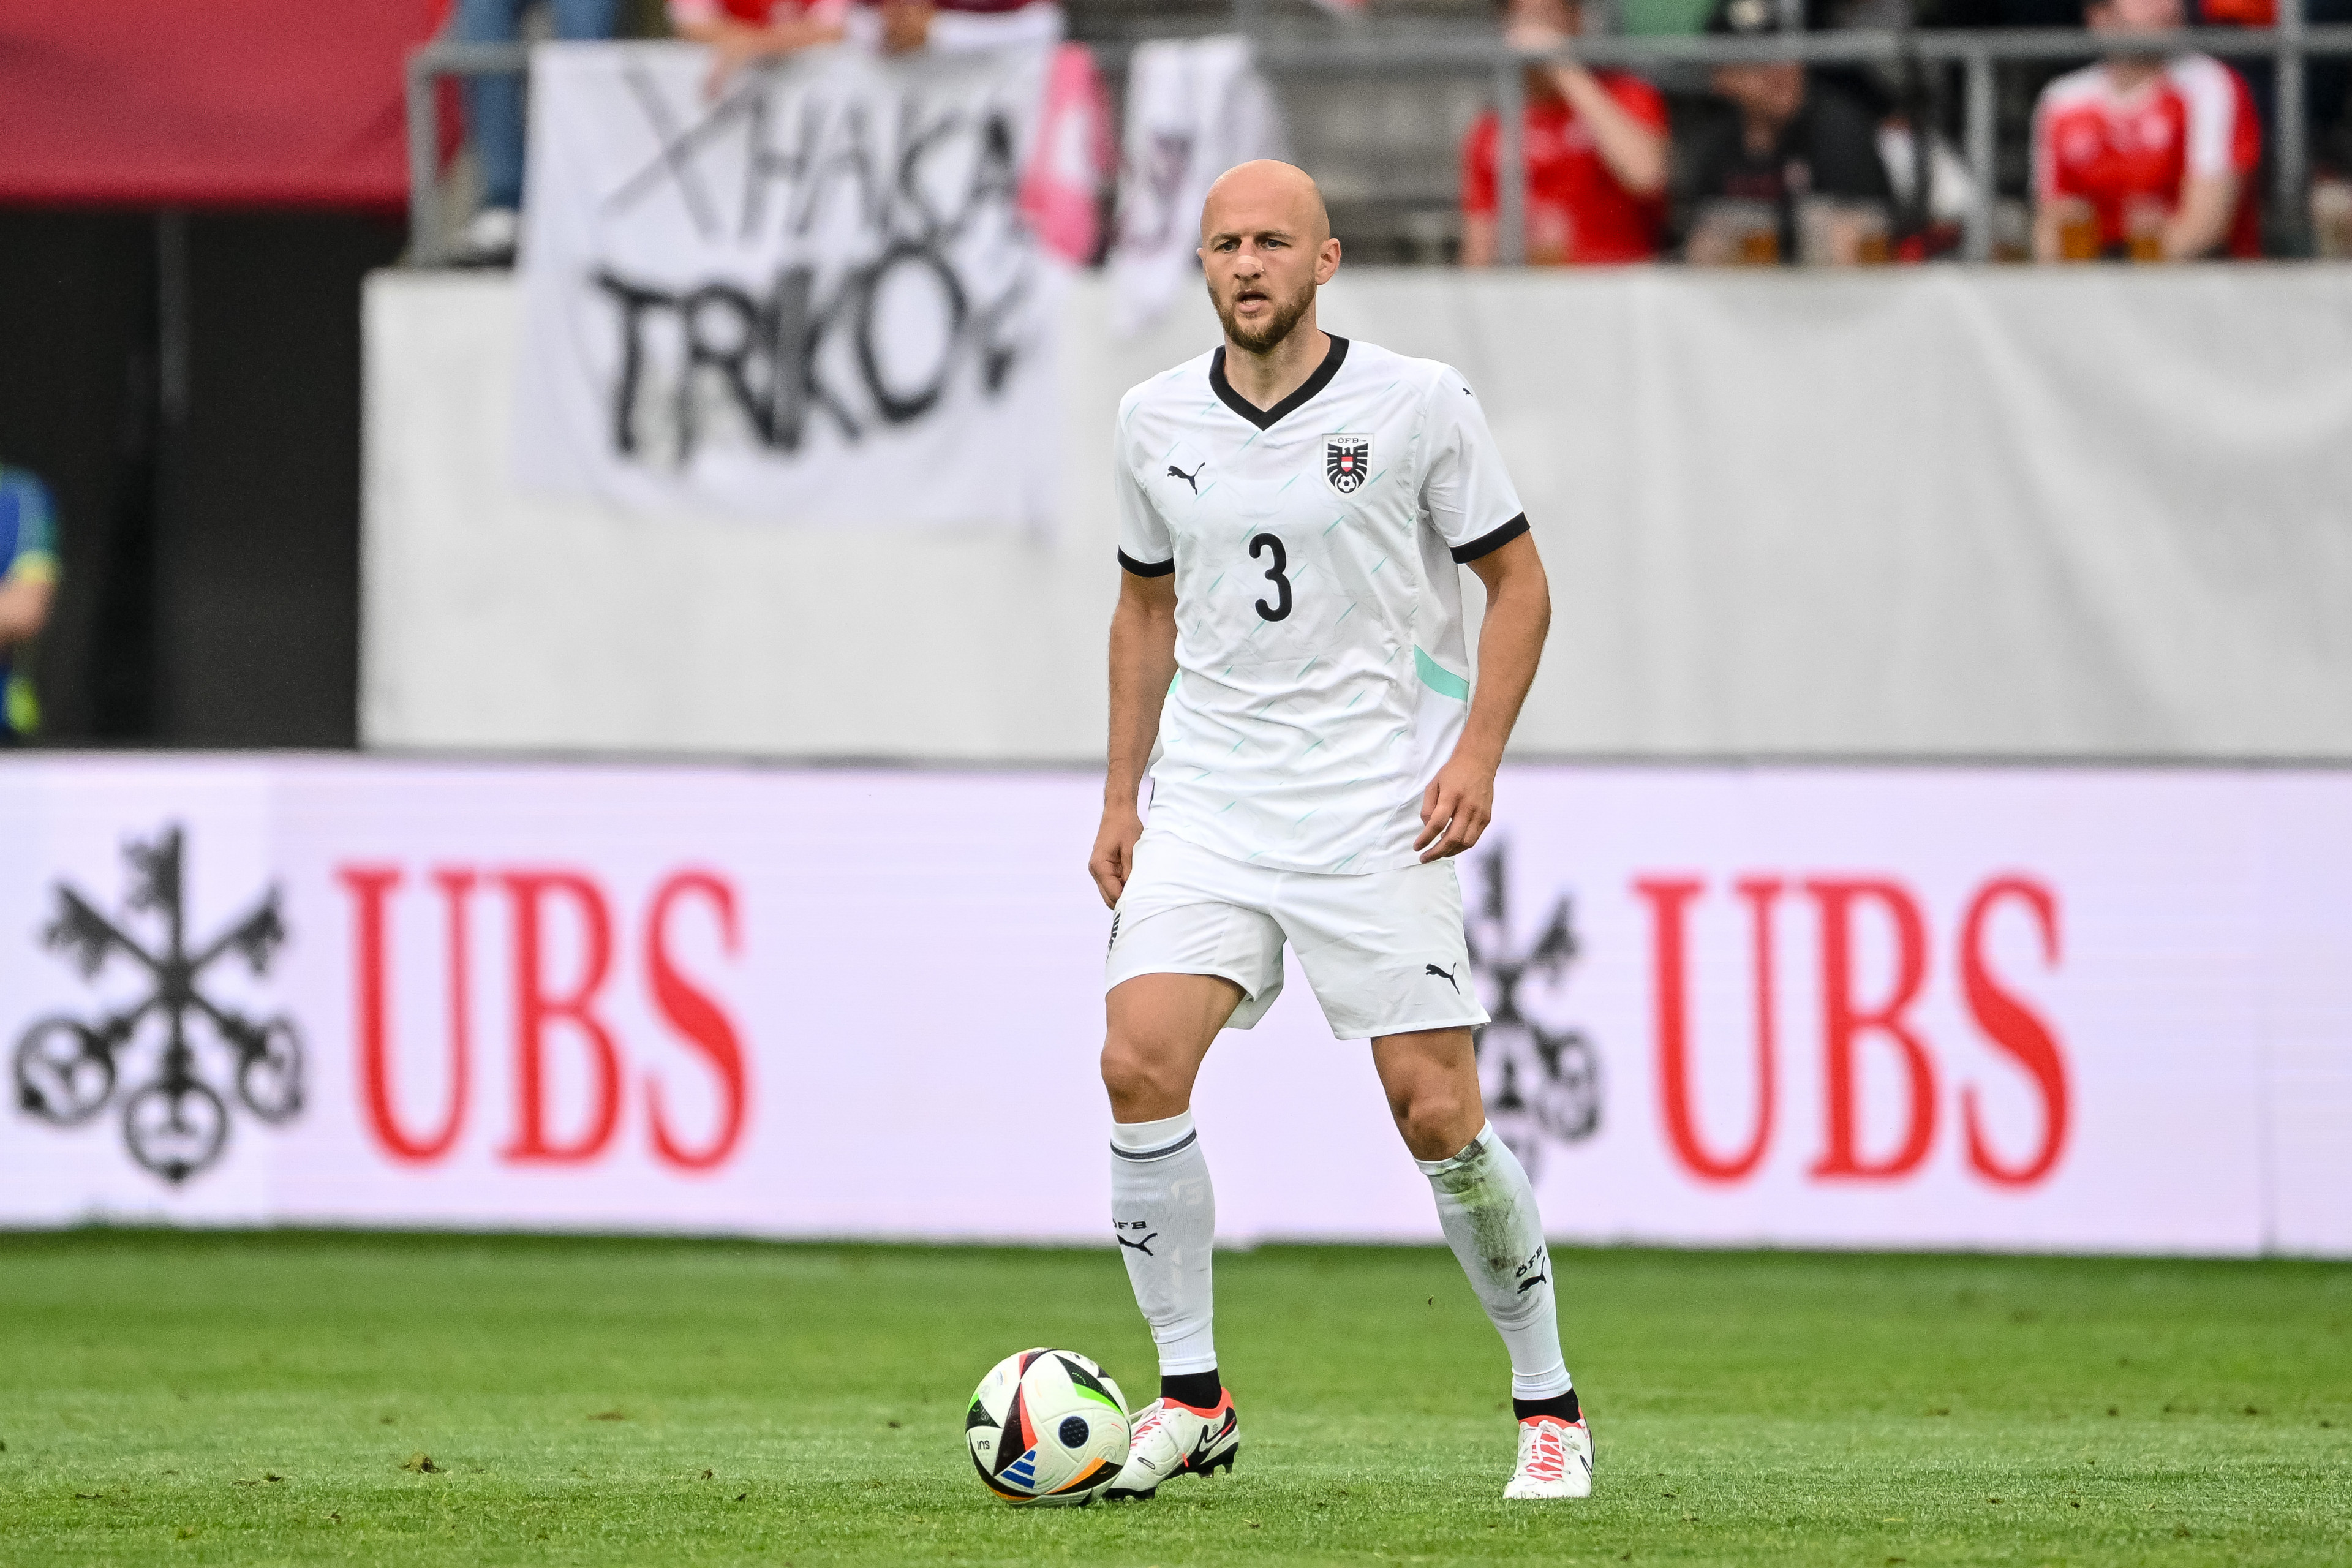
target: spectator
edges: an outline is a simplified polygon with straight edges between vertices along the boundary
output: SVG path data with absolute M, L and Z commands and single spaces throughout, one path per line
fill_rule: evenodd
M 484 181 L 484 205 L 468 224 L 460 245 L 460 259 L 478 265 L 506 265 L 513 259 L 519 237 L 524 168 L 523 78 L 500 74 L 467 78 L 465 89 L 466 119 Z M 529 0 L 457 0 L 452 35 L 459 42 L 509 42 L 518 38 L 521 13 Z M 565 40 L 609 38 L 614 31 L 618 0 L 551 0 L 555 36 Z
M 1669 163 L 1666 106 L 1655 89 L 1637 77 L 1615 71 L 1592 71 L 1573 59 L 1528 67 L 1521 144 L 1527 171 L 1526 234 L 1528 260 L 1540 264 L 1624 263 L 1654 259 L 1658 252 Z M 1463 150 L 1464 266 L 1492 265 L 1498 251 L 1497 153 L 1500 137 L 1499 115 L 1491 110 L 1472 125 Z M 1513 48 L 1531 52 L 1556 49 L 1581 29 L 1580 0 L 1507 0 L 1506 37 Z
M 2193 259 L 2227 248 L 2235 257 L 2260 256 L 2260 237 L 2252 179 L 2260 157 L 2260 131 L 2245 82 L 2230 68 L 2204 54 L 2184 53 L 2168 58 L 2129 45 L 2129 36 L 2182 27 L 2182 0 L 2093 0 L 2084 11 L 2085 25 L 2115 41 L 2101 62 L 2052 80 L 2036 104 L 2032 139 L 2035 189 L 2034 252 L 2044 262 L 2124 254 L 2141 259 Z
M 862 45 L 893 55 L 926 48 L 992 47 L 1002 43 L 1055 42 L 1062 36 L 1059 7 L 1038 0 L 668 0 L 669 17 L 679 37 L 713 47 L 714 59 L 707 88 L 715 98 L 741 67 L 853 37 Z M 941 11 L 951 13 L 963 26 L 939 30 L 934 25 Z
M 37 731 L 40 713 L 29 677 L 18 666 L 26 647 L 39 635 L 47 620 L 58 569 L 54 542 L 54 512 L 47 489 L 37 478 L 25 470 L 0 465 L 0 746 L 19 745 Z
M 1059 43 L 1066 30 L 1063 8 L 1052 0 L 855 0 L 848 11 L 848 29 L 851 39 L 890 55 L 920 48 L 948 52 Z
M 1695 136 L 1688 191 L 1697 208 L 1685 256 L 1694 263 L 1807 259 L 1847 265 L 1883 255 L 1892 194 L 1870 115 L 1831 85 L 1811 83 L 1803 66 L 1795 60 L 1720 65 L 1710 74 L 1713 90 L 1731 107 Z M 1780 8 L 1771 0 L 1720 0 L 1707 26 L 1717 36 L 1764 37 L 1780 31 Z
M 711 46 L 713 61 L 707 86 L 711 96 L 718 97 L 734 73 L 747 64 L 782 58 L 803 48 L 836 42 L 844 37 L 847 0 L 669 0 L 668 12 L 673 26 L 680 37 Z

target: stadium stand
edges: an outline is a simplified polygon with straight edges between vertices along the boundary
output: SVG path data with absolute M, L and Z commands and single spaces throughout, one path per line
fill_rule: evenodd
M 1360 260 L 1425 262 L 1456 259 L 1463 239 L 1462 141 L 1482 116 L 1526 93 L 1501 63 L 1490 7 L 1466 0 L 1392 0 L 1370 12 L 1177 0 L 1143 8 L 1119 0 L 1080 0 L 1067 8 L 1069 35 L 1097 49 L 1117 91 L 1125 52 L 1143 38 L 1241 31 L 1255 41 L 1258 62 L 1276 79 L 1298 156 L 1325 187 L 1338 228 Z M 2050 78 L 2084 58 L 2079 13 L 1946 4 L 1903 13 L 1861 6 L 1795 8 L 1806 30 L 1779 44 L 1752 47 L 1743 59 L 1801 58 L 1876 121 L 1894 204 L 1889 251 L 1902 259 L 1940 254 L 2021 258 L 2030 253 L 2030 119 L 2035 94 Z M 2341 0 L 2318 0 L 2312 25 L 2292 14 L 2273 31 L 2207 28 L 2194 39 L 2174 35 L 2162 47 L 2195 43 L 2271 79 L 2279 58 L 2295 61 L 2266 118 L 2294 103 L 2260 195 L 2267 249 L 2288 255 L 2309 249 L 2314 140 L 2321 146 L 2344 110 L 2339 58 L 2352 51 L 2352 26 L 2330 20 Z M 1694 34 L 1715 11 L 1618 5 L 1613 16 L 1589 7 L 1579 20 L 1585 30 L 1562 56 L 1643 76 L 1664 94 L 1673 132 L 1677 190 L 1704 176 L 1727 114 L 1710 85 L 1710 52 Z M 411 105 L 422 105 L 425 79 L 465 59 L 446 50 L 427 53 L 411 83 Z M 1696 213 L 1689 200 L 1678 204 L 1671 236 L 1676 253 Z M 520 56 L 475 55 L 473 69 L 517 70 Z M 441 256 L 444 239 L 427 234 L 419 258 Z M 430 223 L 446 227 L 459 220 L 427 204 Z

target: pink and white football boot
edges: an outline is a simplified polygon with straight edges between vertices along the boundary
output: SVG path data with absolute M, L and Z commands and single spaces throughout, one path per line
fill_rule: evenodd
M 1593 1455 L 1589 1431 L 1582 1418 L 1572 1424 L 1549 1414 L 1528 1416 L 1519 1423 L 1517 1457 L 1514 1473 L 1502 1496 L 1507 1500 L 1581 1499 L 1591 1496 L 1593 1481 Z

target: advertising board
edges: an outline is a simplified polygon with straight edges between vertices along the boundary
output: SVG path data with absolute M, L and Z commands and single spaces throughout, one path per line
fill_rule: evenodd
M 1084 874 L 1100 781 L 1077 772 L 516 765 L 352 758 L 20 758 L 0 778 L 0 1033 L 13 1076 L 0 1133 L 0 1225 L 144 1220 L 1106 1242 L 1108 1113 L 1095 1070 L 1108 916 Z M 1495 827 L 1460 866 L 1487 1026 L 1478 1042 L 1491 1115 L 1533 1169 L 1550 1231 L 1563 1241 L 2352 1256 L 2352 773 L 2311 771 L 1522 766 L 1506 768 Z M 1213 1051 L 1195 1100 L 1226 1238 L 1437 1239 L 1427 1188 L 1392 1135 L 1363 1044 L 1333 1040 L 1300 976 L 1266 1020 Z

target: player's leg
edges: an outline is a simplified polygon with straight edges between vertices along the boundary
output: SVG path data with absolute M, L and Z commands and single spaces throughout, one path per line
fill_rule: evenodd
M 1560 1347 L 1551 1268 L 1535 1194 L 1523 1167 L 1485 1119 L 1470 1029 L 1458 1027 L 1384 1036 L 1373 1040 L 1373 1058 L 1398 1129 L 1432 1187 L 1444 1233 L 1510 1355 L 1514 1408 L 1520 1423 L 1518 1460 L 1506 1498 L 1579 1497 L 1591 1494 L 1592 1450 Z
M 1197 1069 L 1220 1029 L 1252 1027 L 1282 989 L 1282 933 L 1261 902 L 1273 875 L 1147 831 L 1137 846 L 1134 867 L 1118 903 L 1106 964 L 1107 1035 L 1101 1067 L 1112 1106 L 1113 1225 L 1139 1307 L 1151 1326 L 1161 1359 L 1161 1396 L 1138 1414 L 1129 1459 L 1105 1496 L 1145 1498 L 1173 1475 L 1231 1467 L 1239 1444 L 1239 1428 L 1218 1372 L 1213 1336 L 1212 1255 L 1214 1235 L 1214 1192 L 1189 1106 Z
M 484 208 L 475 221 L 485 235 L 504 240 L 504 248 L 512 249 L 514 226 L 521 199 L 524 170 L 523 83 L 520 77 L 496 73 L 467 78 L 463 91 L 468 134 L 473 140 L 484 181 Z M 510 42 L 518 37 L 522 0 L 457 0 L 450 33 L 457 42 Z M 492 215 L 495 221 L 484 224 L 484 215 Z
M 1506 1497 L 1575 1496 L 1589 1493 L 1591 1448 L 1559 1347 L 1549 1262 L 1532 1186 L 1522 1166 L 1485 1121 L 1471 1030 L 1488 1020 L 1470 975 L 1458 878 L 1453 862 L 1442 860 L 1360 876 L 1295 877 L 1286 879 L 1276 910 L 1338 1037 L 1372 1039 L 1373 1058 L 1400 1131 L 1432 1185 L 1443 1230 L 1510 1353 L 1520 1455 Z
M 1389 1036 L 1373 1040 L 1373 1060 L 1400 1133 L 1431 1184 L 1444 1233 L 1511 1354 L 1514 1400 L 1523 1405 L 1571 1397 L 1570 1383 L 1560 1348 L 1548 1255 L 1535 1194 L 1524 1169 L 1485 1119 L 1470 1030 L 1458 1028 Z
M 1114 1228 L 1136 1297 L 1159 1348 L 1163 1393 L 1212 1407 L 1219 1397 L 1213 1325 L 1212 1250 L 1214 1234 L 1214 1199 L 1208 1167 L 1190 1111 L 1192 1089 L 1203 1058 L 1244 995 L 1239 986 L 1218 975 L 1150 973 L 1125 981 L 1108 993 L 1102 1075 L 1112 1106 L 1111 1152 Z
M 1160 1396 L 1139 1413 L 1129 1460 L 1104 1495 L 1112 1499 L 1150 1497 L 1161 1482 L 1187 1470 L 1230 1467 L 1238 1447 L 1238 1421 L 1223 1389 L 1213 1342 L 1213 1258 L 1215 1204 L 1209 1171 L 1190 1111 L 1192 1085 L 1211 1044 L 1245 997 L 1241 986 L 1217 974 L 1152 973 L 1124 980 L 1108 994 L 1102 1074 L 1112 1104 L 1112 1179 L 1114 1229 L 1139 1307 L 1151 1328 L 1160 1362 Z

